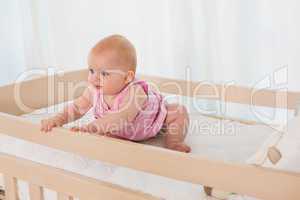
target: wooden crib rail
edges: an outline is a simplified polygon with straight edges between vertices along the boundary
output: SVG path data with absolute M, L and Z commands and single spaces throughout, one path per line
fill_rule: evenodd
M 46 107 L 73 99 L 79 96 L 86 86 L 87 72 L 86 68 L 81 70 L 66 72 L 63 75 L 57 74 L 50 76 L 45 76 L 29 80 L 0 87 L 0 111 L 16 115 L 20 115 L 44 107 Z M 140 78 L 146 80 L 156 89 L 163 92 L 186 96 L 224 101 L 256 106 L 262 106 L 279 108 L 296 109 L 300 101 L 300 92 L 291 92 L 252 88 L 235 85 L 224 85 L 208 83 L 203 81 L 199 82 L 183 80 L 164 78 L 155 76 L 137 75 Z
M 3 86 L 0 87 L 0 112 L 3 112 L 15 115 L 19 115 L 31 112 L 37 109 L 44 107 L 48 107 L 52 105 L 71 100 L 79 96 L 83 91 L 86 85 L 87 70 L 79 70 L 67 72 L 63 74 L 57 74 L 49 76 L 44 76 L 23 81 L 19 83 L 15 83 Z
M 175 179 L 217 188 L 224 191 L 229 191 L 252 196 L 263 199 L 281 200 L 284 199 L 296 200 L 300 199 L 300 173 L 285 172 L 278 170 L 242 164 L 231 163 L 203 158 L 199 156 L 166 150 L 161 149 L 146 145 L 105 137 L 99 137 L 83 134 L 75 134 L 63 128 L 54 128 L 50 134 L 44 134 L 39 131 L 40 126 L 22 118 L 2 113 L 0 116 L 0 133 L 15 137 L 43 145 L 84 156 L 89 158 L 127 167 L 138 170 Z M 94 149 L 102 149 L 96 151 Z
M 227 102 L 243 104 L 255 106 L 261 106 L 277 108 L 296 109 L 299 105 L 300 96 L 300 92 L 285 91 L 265 89 L 260 89 L 253 87 L 247 87 L 231 84 L 216 84 L 212 82 L 204 81 L 198 81 L 200 82 L 175 79 L 167 78 L 155 76 L 143 75 L 139 75 L 139 78 L 146 80 L 151 83 L 152 83 L 153 87 L 157 89 L 162 92 L 180 95 L 205 99 L 218 100 L 223 102 Z
M 30 200 L 43 200 L 43 188 L 48 188 L 58 192 L 58 200 L 71 200 L 76 197 L 82 200 L 97 200 L 101 199 L 118 200 L 122 199 L 127 200 L 158 200 L 158 198 L 153 197 L 153 196 L 136 191 L 126 189 L 122 187 L 86 177 L 73 173 L 40 164 L 27 160 L 10 156 L 6 154 L 0 153 L 0 173 L 4 173 L 5 193 L 5 200 L 15 200 L 19 199 L 18 196 L 17 179 L 20 179 L 29 182 L 29 188 Z

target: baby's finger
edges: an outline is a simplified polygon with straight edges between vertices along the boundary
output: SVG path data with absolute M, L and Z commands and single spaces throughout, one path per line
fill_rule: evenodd
M 47 132 L 50 132 L 52 128 L 52 125 L 50 124 L 48 124 L 47 128 Z
M 76 127 L 71 127 L 70 130 L 76 132 L 80 131 L 79 130 L 79 128 L 75 126 Z
M 97 133 L 97 126 L 94 124 L 92 124 L 88 126 L 88 131 L 93 134 Z
M 86 126 L 82 126 L 81 128 L 80 126 L 80 131 L 83 132 L 88 132 L 88 128 Z
M 47 124 L 43 124 L 42 127 L 42 131 L 45 132 L 47 131 Z
M 44 131 L 45 124 L 44 120 L 41 120 L 40 127 L 40 131 Z
M 43 131 L 43 124 L 41 122 L 40 127 L 40 131 Z
M 50 124 L 50 128 L 49 131 L 52 131 L 53 128 L 57 127 L 55 122 L 51 122 Z

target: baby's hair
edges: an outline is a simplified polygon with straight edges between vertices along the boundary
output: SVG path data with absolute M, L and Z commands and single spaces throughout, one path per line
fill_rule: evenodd
M 117 59 L 119 60 L 120 64 L 125 65 L 129 70 L 133 70 L 135 73 L 137 63 L 136 52 L 136 51 L 132 43 L 126 38 L 124 36 L 115 34 L 116 35 L 111 35 L 102 39 L 91 49 L 91 53 L 95 54 L 99 54 L 105 52 L 110 52 L 114 53 L 114 55 L 118 57 Z

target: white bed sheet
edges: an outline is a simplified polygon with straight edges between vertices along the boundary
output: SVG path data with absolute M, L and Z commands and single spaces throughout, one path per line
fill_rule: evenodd
M 190 199 L 188 200 L 198 199 L 202 197 L 207 199 L 207 197 L 203 197 L 203 191 L 201 186 L 185 182 L 179 181 L 142 172 L 93 160 L 80 156 L 21 140 L 0 134 L 0 152 L 11 154 L 23 158 L 55 167 L 60 168 L 90 177 L 106 181 L 137 190 L 140 190 L 165 199 L 175 200 Z M 272 132 L 271 128 L 264 126 L 257 125 L 253 126 L 244 125 L 234 122 L 217 120 L 199 115 L 191 114 L 191 124 L 186 141 L 192 148 L 192 153 L 208 157 L 212 159 L 219 159 L 236 162 L 245 162 L 249 157 L 255 153 L 258 148 Z M 52 115 L 63 107 L 63 103 L 49 108 L 41 109 L 29 114 L 22 116 L 35 123 L 39 123 L 41 119 L 48 117 Z M 81 119 L 65 126 L 66 128 L 78 123 L 87 123 L 93 119 L 92 113 L 90 112 Z M 20 182 L 21 188 L 21 199 L 29 199 L 25 184 Z M 55 199 L 55 193 L 48 191 L 46 194 L 46 199 Z M 258 127 L 261 131 L 256 131 Z M 23 133 L 26 134 L 26 129 Z

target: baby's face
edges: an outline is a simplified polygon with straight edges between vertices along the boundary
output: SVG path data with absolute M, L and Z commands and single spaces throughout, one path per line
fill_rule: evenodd
M 115 95 L 121 91 L 125 86 L 128 82 L 128 68 L 120 64 L 120 63 L 116 58 L 116 56 L 109 52 L 101 54 L 96 54 L 90 53 L 88 60 L 89 70 L 88 81 L 95 89 L 100 90 L 106 95 Z

